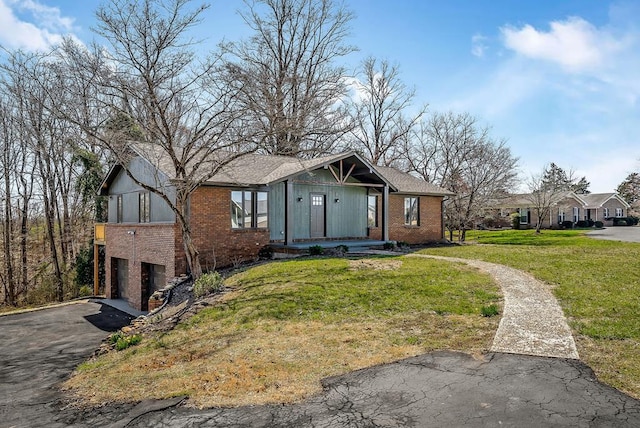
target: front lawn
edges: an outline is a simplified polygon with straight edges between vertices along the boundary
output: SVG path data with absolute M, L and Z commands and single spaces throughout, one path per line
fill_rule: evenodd
M 438 349 L 451 349 L 474 353 L 484 353 L 491 345 L 500 317 L 482 317 L 482 308 L 494 304 L 500 305 L 500 292 L 489 276 L 463 264 L 408 257 L 391 257 L 348 260 L 327 258 L 292 260 L 259 266 L 229 278 L 225 283 L 232 291 L 224 295 L 221 300 L 168 333 L 144 336 L 141 344 L 119 352 L 112 352 L 81 365 L 65 386 L 84 399 L 94 404 L 109 401 L 163 398 L 184 394 L 189 396 L 191 405 L 200 407 L 289 402 L 298 400 L 320 391 L 322 378 Z
M 554 292 L 564 310 L 574 333 L 580 357 L 593 368 L 601 380 L 640 399 L 640 244 L 591 239 L 579 231 L 544 231 L 537 236 L 533 230 L 506 230 L 497 232 L 481 231 L 468 233 L 467 239 L 483 245 L 470 245 L 423 250 L 424 253 L 484 260 L 507 265 L 529 272 L 539 279 L 554 285 Z

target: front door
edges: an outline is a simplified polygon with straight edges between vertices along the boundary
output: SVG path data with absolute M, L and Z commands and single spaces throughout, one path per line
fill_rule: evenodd
M 325 208 L 326 196 L 323 194 L 312 194 L 310 196 L 311 205 L 310 216 L 310 238 L 320 238 L 325 237 Z

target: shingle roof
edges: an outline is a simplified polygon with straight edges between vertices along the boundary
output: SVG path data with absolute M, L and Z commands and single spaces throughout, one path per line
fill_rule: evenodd
M 380 166 L 375 166 L 376 171 L 381 175 L 401 193 L 428 195 L 445 196 L 455 195 L 455 194 L 433 184 L 429 183 L 424 180 L 390 167 Z
M 308 159 L 301 159 L 285 156 L 254 154 L 242 155 L 220 168 L 218 172 L 205 182 L 211 185 L 249 186 L 274 184 L 296 175 L 321 168 L 341 160 L 351 158 L 361 167 L 369 171 L 370 177 L 380 183 L 387 182 L 390 186 L 392 191 L 403 193 L 442 196 L 453 195 L 453 193 L 411 175 L 390 167 L 374 166 L 353 152 L 348 152 Z M 130 147 L 139 155 L 155 166 L 170 179 L 175 178 L 175 170 L 171 159 L 159 145 L 144 143 L 134 143 Z M 211 163 L 212 168 L 217 167 L 217 163 L 212 160 L 205 159 L 203 173 L 205 174 L 207 162 Z M 108 177 L 105 182 L 109 181 Z
M 601 207 L 608 201 L 613 198 L 618 200 L 626 206 L 628 205 L 618 194 L 614 192 L 609 193 L 587 194 L 579 196 L 585 201 L 587 207 L 592 208 L 597 208 Z

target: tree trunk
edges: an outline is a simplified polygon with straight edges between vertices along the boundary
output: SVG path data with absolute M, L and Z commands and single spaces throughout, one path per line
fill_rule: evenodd
M 16 306 L 16 297 L 15 282 L 13 270 L 13 259 L 11 249 L 11 244 L 13 231 L 13 227 L 11 207 L 11 182 L 10 171 L 8 161 L 8 154 L 9 146 L 8 143 L 5 147 L 4 187 L 5 198 L 4 205 L 4 239 L 3 241 L 5 265 L 5 300 L 8 305 Z

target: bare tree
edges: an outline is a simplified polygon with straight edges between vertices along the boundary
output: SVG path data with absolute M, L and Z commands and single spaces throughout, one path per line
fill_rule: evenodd
M 91 51 L 69 41 L 64 46 L 56 60 L 56 66 L 67 71 L 67 99 L 58 103 L 56 110 L 90 137 L 108 147 L 128 176 L 141 187 L 160 196 L 173 211 L 179 224 L 188 265 L 193 276 L 198 277 L 202 272 L 198 250 L 192 240 L 188 204 L 189 197 L 199 185 L 211 178 L 222 166 L 254 148 L 248 143 L 250 128 L 241 122 L 242 111 L 230 108 L 235 98 L 234 88 L 225 84 L 216 73 L 218 66 L 215 57 L 199 58 L 193 50 L 197 42 L 189 37 L 189 31 L 200 22 L 200 15 L 208 6 L 188 7 L 188 0 L 112 0 L 97 9 L 98 26 L 96 30 L 109 44 L 108 50 L 96 48 Z M 150 184 L 128 167 L 134 153 L 142 155 L 160 170 L 160 162 L 167 160 L 171 170 L 170 182 L 165 180 Z M 127 118 L 136 130 L 133 134 L 128 127 L 111 126 L 117 118 Z M 136 144 L 136 153 L 128 149 L 133 146 L 128 140 L 135 136 L 142 144 Z
M 247 10 L 240 13 L 254 34 L 248 40 L 224 45 L 227 59 L 224 69 L 227 84 L 238 89 L 240 96 L 237 102 L 248 114 L 249 125 L 258 131 L 255 141 L 266 153 L 307 157 L 330 151 L 333 146 L 350 129 L 344 111 L 340 104 L 347 91 L 345 80 L 346 71 L 334 61 L 352 52 L 356 49 L 346 44 L 349 23 L 353 15 L 342 5 L 330 0 L 247 0 Z
M 445 222 L 452 240 L 454 229 L 459 232 L 458 239 L 464 242 L 467 229 L 471 227 L 482 211 L 498 195 L 504 193 L 512 186 L 515 179 L 518 159 L 513 156 L 505 140 L 495 140 L 491 138 L 488 128 L 480 126 L 475 118 L 468 114 L 434 113 L 420 128 L 419 133 L 407 148 L 406 159 L 410 170 L 418 174 L 427 180 L 456 194 L 446 201 Z
M 566 172 L 552 163 L 551 165 L 545 166 L 540 174 L 533 174 L 527 182 L 529 193 L 525 196 L 530 203 L 536 219 L 536 233 L 540 233 L 543 223 L 551 215 L 551 211 L 571 190 L 576 181 L 573 171 Z
M 415 91 L 406 87 L 399 77 L 399 68 L 385 60 L 379 61 L 371 56 L 363 61 L 360 72 L 361 80 L 355 80 L 356 99 L 350 105 L 350 114 L 354 127 L 350 133 L 351 137 L 350 147 L 361 153 L 373 163 L 387 166 L 391 166 L 402 158 L 403 152 L 403 147 L 426 110 L 426 106 L 420 108 L 416 114 L 408 116 L 408 111 L 415 95 Z

